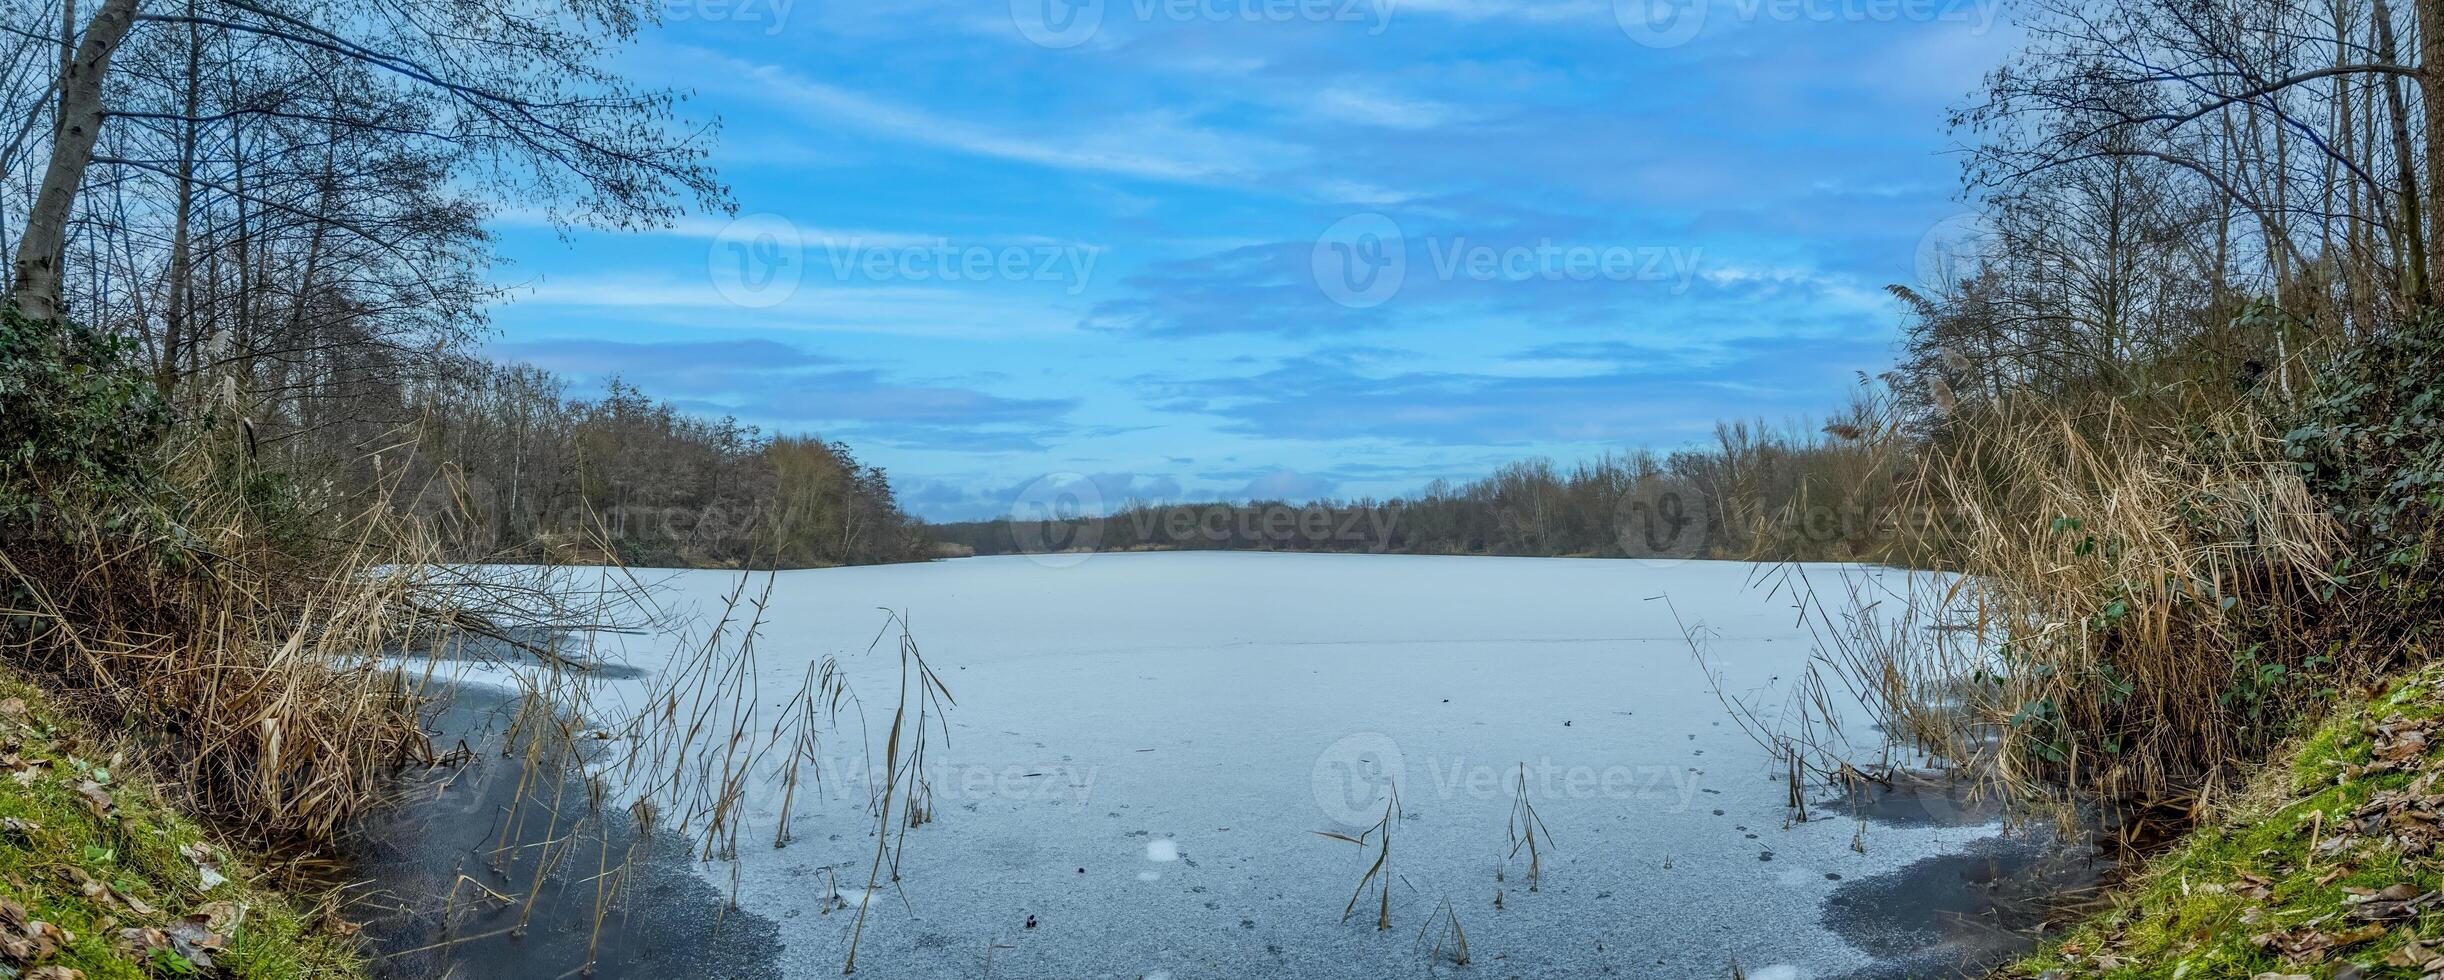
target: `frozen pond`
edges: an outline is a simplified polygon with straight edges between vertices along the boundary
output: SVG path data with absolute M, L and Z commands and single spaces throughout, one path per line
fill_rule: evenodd
M 868 787 L 899 692 L 899 660 L 882 609 L 899 611 L 956 702 L 926 751 L 935 820 L 906 833 L 899 882 L 871 900 L 857 972 L 880 977 L 1175 978 L 1422 976 L 1450 971 L 1494 977 L 1729 977 L 1734 957 L 1754 979 L 1923 974 L 1939 892 L 1981 888 L 1967 867 L 1994 850 L 1998 829 L 1938 819 L 1864 824 L 1837 811 L 1789 823 L 1784 768 L 1732 721 L 1716 687 L 1771 717 L 1788 701 L 1813 649 L 1788 590 L 1772 591 L 1774 570 L 1740 563 L 1214 553 L 990 558 L 779 573 L 756 642 L 752 683 L 767 731 L 822 657 L 837 656 L 856 699 L 813 749 L 822 782 L 800 787 L 781 848 L 781 791 L 771 778 L 753 780 L 735 859 L 699 863 L 670 847 L 686 881 L 630 890 L 610 933 L 636 936 L 657 917 L 734 893 L 739 909 L 714 916 L 730 939 L 654 939 L 664 964 L 715 962 L 683 947 L 701 940 L 746 966 L 679 968 L 683 975 L 839 976 L 855 916 L 834 894 L 860 895 L 876 850 Z M 729 572 L 640 572 L 684 634 L 602 635 L 596 656 L 629 667 L 587 681 L 604 730 L 620 714 L 660 705 L 665 729 L 687 723 L 655 694 L 675 651 L 697 648 L 741 577 Z M 1384 816 L 1386 786 L 1397 785 L 1402 806 L 1391 853 L 1390 930 L 1378 931 L 1374 890 L 1345 923 L 1341 914 L 1375 854 L 1318 831 L 1355 835 Z M 1527 797 L 1544 826 L 1541 887 L 1528 889 L 1526 853 L 1506 862 L 1523 765 Z M 1813 565 L 1803 571 L 1821 586 L 1900 590 L 1907 572 Z M 1464 929 L 1473 965 L 1459 969 L 1430 950 L 1450 914 Z M 502 971 L 497 951 L 461 975 L 557 975 L 575 963 Z M 460 668 L 471 684 L 509 687 L 505 670 Z M 1682 623 L 1706 632 L 1707 662 L 1693 657 Z

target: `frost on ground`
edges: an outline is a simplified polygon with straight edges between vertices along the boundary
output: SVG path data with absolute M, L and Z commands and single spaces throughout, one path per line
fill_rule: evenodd
M 1427 930 L 1456 916 L 1472 960 L 1511 975 L 1728 976 L 1734 957 L 1756 978 L 1836 977 L 1875 969 L 1877 959 L 1823 923 L 1840 890 L 1920 861 L 1991 845 L 1997 828 L 1934 818 L 1867 828 L 1835 811 L 1790 824 L 1783 767 L 1732 719 L 1725 696 L 1771 721 L 1792 698 L 1812 643 L 1774 569 L 1738 563 L 1164 552 L 1039 564 L 1023 556 L 781 573 L 771 580 L 738 710 L 775 744 L 753 753 L 736 847 L 700 869 L 752 916 L 778 924 L 784 976 L 838 975 L 858 905 L 867 905 L 859 972 L 892 977 L 1334 977 L 1409 974 L 1451 964 Z M 588 681 L 588 710 L 621 738 L 686 721 L 669 710 L 674 671 L 719 625 L 738 573 L 641 572 L 674 632 L 595 635 L 593 655 L 639 672 Z M 877 851 L 872 807 L 902 675 L 886 612 L 902 615 L 953 700 L 926 748 L 926 821 L 896 839 L 876 901 L 840 902 L 864 888 Z M 815 738 L 776 736 L 824 658 L 836 658 L 849 695 Z M 1907 572 L 1814 565 L 1810 579 L 1899 592 Z M 1379 930 L 1374 884 L 1344 922 L 1354 891 L 1381 860 L 1392 928 Z M 1539 823 L 1534 853 L 1518 845 L 1522 798 Z M 777 773 L 781 756 L 813 761 L 793 790 Z M 466 667 L 472 682 L 509 685 L 506 669 Z M 1703 630 L 1707 658 L 1694 657 L 1683 629 Z M 656 725 L 625 728 L 614 719 L 642 710 Z M 1864 718 L 1850 718 L 1849 738 L 1874 737 Z M 647 780 L 611 772 L 620 787 L 643 792 Z

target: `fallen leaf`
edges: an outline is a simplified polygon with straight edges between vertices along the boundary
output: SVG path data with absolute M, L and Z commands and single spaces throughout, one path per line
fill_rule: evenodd
M 14 900 L 0 899 L 0 956 L 19 962 L 29 962 L 48 958 L 73 940 L 72 936 L 51 923 L 32 919 L 24 906 Z
M 219 869 L 210 848 L 200 844 L 180 845 L 179 852 L 194 864 L 198 871 L 201 891 L 210 892 L 229 880 Z
M 214 969 L 213 954 L 227 951 L 227 939 L 208 928 L 202 915 L 191 915 L 170 927 L 170 937 L 174 950 L 196 966 L 205 970 Z
M 85 780 L 79 784 L 76 791 L 97 817 L 107 817 L 115 807 L 115 800 L 110 792 L 97 782 L 90 780 Z

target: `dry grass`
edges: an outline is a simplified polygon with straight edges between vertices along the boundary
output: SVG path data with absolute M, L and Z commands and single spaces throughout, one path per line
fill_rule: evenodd
M 343 525 L 356 531 L 348 540 L 306 539 L 237 489 L 251 474 L 193 459 L 180 470 L 177 510 L 60 514 L 0 549 L 0 596 L 11 596 L 0 633 L 4 656 L 85 715 L 146 738 L 157 774 L 182 803 L 223 830 L 253 840 L 319 853 L 383 798 L 389 774 L 429 752 L 415 715 L 415 693 L 380 662 L 382 654 L 453 624 L 483 628 L 424 561 L 433 552 L 412 526 L 373 513 Z
M 794 699 L 758 702 L 759 647 L 774 578 L 742 574 L 706 631 L 685 639 L 641 710 L 619 711 L 590 703 L 589 649 L 561 653 L 564 638 L 586 648 L 615 627 L 662 625 L 649 588 L 614 563 L 577 588 L 549 568 L 530 575 L 444 561 L 453 513 L 400 516 L 387 501 L 463 499 L 447 468 L 420 494 L 386 486 L 353 511 L 255 471 L 248 452 L 200 443 L 166 465 L 163 484 L 81 512 L 64 508 L 0 541 L 0 655 L 83 716 L 138 740 L 163 791 L 222 833 L 291 857 L 289 871 L 317 878 L 336 869 L 348 837 L 406 787 L 402 773 L 470 761 L 433 750 L 424 728 L 429 693 L 440 694 L 447 656 L 532 661 L 514 672 L 524 689 L 519 713 L 497 747 L 516 784 L 482 855 L 490 879 L 460 874 L 438 894 L 385 896 L 405 914 L 439 916 L 439 947 L 520 932 L 539 923 L 547 890 L 580 887 L 592 905 L 595 942 L 575 971 L 592 971 L 604 931 L 630 906 L 632 870 L 649 838 L 676 833 L 705 861 L 734 860 L 750 835 L 785 845 L 800 798 L 821 779 L 817 750 L 858 702 L 833 658 L 809 661 Z M 943 728 L 951 697 L 896 616 L 876 640 L 897 636 L 904 680 L 879 769 L 866 787 L 877 841 L 867 900 L 896 882 L 909 833 L 935 816 L 925 765 L 930 731 Z M 777 824 L 749 827 L 749 798 L 778 800 Z
M 1527 776 L 1524 761 L 1520 766 L 1508 831 L 1509 851 L 1505 861 L 1515 861 L 1523 851 L 1529 856 L 1525 881 L 1530 892 L 1539 892 L 1542 878 L 1541 852 L 1550 845 L 1549 834 L 1540 815 L 1535 810 L 1527 792 Z
M 1472 960 L 1467 938 L 1454 906 L 1446 898 L 1419 932 L 1415 945 L 1425 955 L 1430 966 L 1445 962 L 1458 967 L 1469 966 Z
M 1390 889 L 1392 880 L 1391 847 L 1392 832 L 1403 817 L 1397 786 L 1391 786 L 1388 793 L 1384 815 L 1379 821 L 1355 836 L 1332 831 L 1316 831 L 1317 835 L 1352 844 L 1363 849 L 1372 847 L 1375 852 L 1374 858 L 1359 880 L 1341 918 L 1345 922 L 1352 915 L 1370 887 L 1377 889 L 1377 915 L 1376 927 L 1379 931 L 1391 929 L 1389 910 Z
M 2231 778 L 2234 765 L 2258 756 L 2299 708 L 2380 666 L 2341 655 L 2318 609 L 2337 587 L 2331 573 L 2344 554 L 2342 529 L 2315 503 L 2261 420 L 2239 410 L 2182 430 L 2146 425 L 2109 401 L 2091 410 L 2031 399 L 2003 402 L 1972 419 L 1956 419 L 1926 460 L 1919 511 L 1958 574 L 1920 577 L 1906 597 L 1851 596 L 1847 608 L 1821 597 L 1805 606 L 1830 673 L 1868 706 L 1882 729 L 2023 800 L 2098 798 L 2146 806 L 2196 798 Z
M 891 624 L 897 626 L 900 675 L 899 697 L 888 733 L 884 761 L 886 778 L 882 786 L 874 788 L 873 816 L 876 822 L 876 848 L 866 888 L 851 935 L 843 973 L 855 973 L 857 951 L 873 896 L 879 893 L 885 873 L 895 886 L 901 881 L 899 857 L 904 851 L 908 831 L 932 820 L 930 783 L 925 772 L 929 724 L 939 725 L 948 738 L 946 707 L 953 703 L 947 687 L 927 663 L 900 615 L 892 614 Z

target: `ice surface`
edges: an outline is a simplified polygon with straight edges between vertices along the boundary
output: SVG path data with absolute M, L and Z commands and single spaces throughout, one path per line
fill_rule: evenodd
M 1835 888 L 1995 836 L 1994 828 L 1929 825 L 1867 829 L 1837 817 L 1786 827 L 1783 772 L 1726 712 L 1717 689 L 1772 716 L 1789 698 L 1812 652 L 1788 586 L 1774 570 L 1742 563 L 1200 553 L 1098 555 L 1071 565 L 1011 557 L 779 573 L 757 643 L 755 685 L 761 708 L 777 712 L 805 683 L 805 664 L 836 655 L 858 697 L 820 747 L 821 786 L 800 791 L 786 847 L 775 848 L 780 792 L 759 782 L 736 866 L 706 865 L 704 873 L 754 914 L 779 922 L 787 976 L 838 976 L 854 911 L 825 911 L 831 887 L 857 895 L 875 853 L 867 784 L 900 682 L 894 645 L 872 645 L 890 610 L 900 612 L 957 703 L 928 763 L 937 819 L 909 833 L 898 882 L 874 897 L 858 962 L 867 976 L 991 977 L 1352 977 L 1426 974 L 1429 919 L 1448 901 L 1487 976 L 1725 977 L 1734 956 L 1758 979 L 1830 978 L 1872 963 L 1820 921 Z M 1393 834 L 1392 930 L 1376 931 L 1370 898 L 1344 923 L 1341 916 L 1373 853 L 1316 832 L 1356 835 L 1382 817 L 1386 786 L 1397 785 L 1404 812 Z M 603 635 L 601 654 L 647 676 L 601 680 L 593 697 L 605 716 L 651 703 L 657 672 L 690 641 L 667 635 Z M 699 641 L 738 573 L 642 572 Z M 1509 828 L 1523 765 L 1530 800 L 1547 829 L 1540 886 L 1529 891 L 1524 852 L 1510 862 Z M 1905 572 L 1805 565 L 1817 588 L 1900 589 Z M 1692 656 L 1683 625 L 1705 633 L 1707 663 Z

